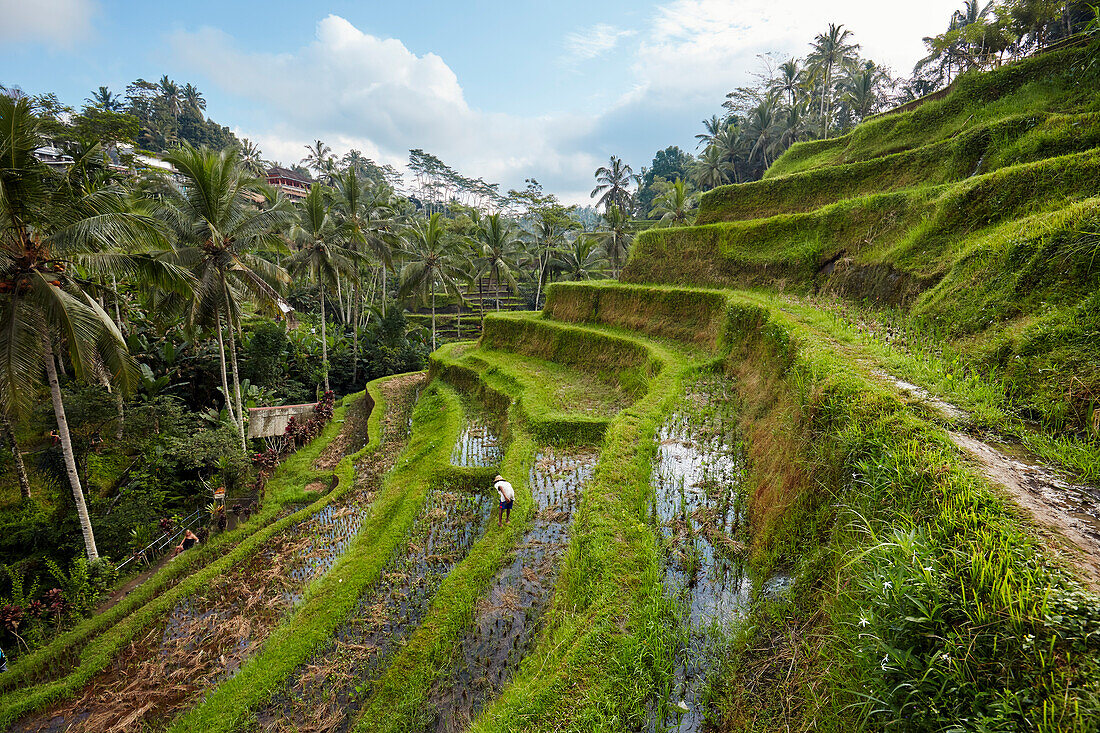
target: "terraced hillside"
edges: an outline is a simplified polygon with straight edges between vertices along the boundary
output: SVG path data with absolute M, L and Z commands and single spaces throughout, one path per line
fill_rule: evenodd
M 990 133 L 982 149 L 997 169 L 921 188 L 882 173 L 874 185 L 895 190 L 863 197 L 862 173 L 843 191 L 825 180 L 839 168 L 924 149 L 913 130 L 928 130 L 928 147 L 947 155 L 952 133 L 969 125 L 952 98 L 874 122 L 841 139 L 794 148 L 765 182 L 715 191 L 704 203 L 702 226 L 645 232 L 626 270 L 635 282 L 555 283 L 541 313 L 488 313 L 480 341 L 447 344 L 432 355 L 430 372 L 372 382 L 365 396 L 346 398 L 331 429 L 281 468 L 260 520 L 177 570 L 168 568 L 114 608 L 0 676 L 0 722 L 14 730 L 322 731 L 1100 730 L 1100 445 L 1088 426 L 1086 398 L 1056 391 L 1070 377 L 1087 385 L 1095 346 L 1079 342 L 1097 323 L 1072 320 L 1097 302 L 1097 275 L 1071 242 L 1087 242 L 1097 197 L 1093 149 L 1079 138 L 1059 137 L 1056 156 L 1009 153 L 1028 133 Z M 1089 55 L 1077 48 L 960 84 L 954 92 L 1016 112 L 1026 99 L 1064 100 L 1060 114 L 1084 118 L 1096 111 L 1065 80 Z M 818 208 L 764 187 L 796 178 L 836 197 Z M 906 292 L 883 300 L 904 310 L 861 302 L 876 272 Z M 510 522 L 498 516 L 492 478 L 499 471 L 517 488 Z M 1001 260 L 1017 245 L 1038 279 L 1026 287 Z M 983 298 L 1003 309 L 967 331 L 965 316 Z M 726 219 L 756 196 L 767 204 L 756 219 Z M 334 486 L 318 455 L 340 445 Z M 921 340 L 917 318 L 951 317 Z M 988 206 L 970 220 L 958 211 L 962 201 Z M 976 119 L 1013 127 L 1009 112 Z M 938 109 L 946 121 L 938 127 L 921 117 Z M 892 233 L 896 240 L 864 240 L 868 231 Z M 1052 105 L 1036 101 L 1027 114 L 1048 114 Z M 1038 330 L 1051 353 L 1036 358 Z
M 1096 42 L 1040 56 L 990 73 L 963 76 L 950 95 L 903 113 L 881 116 L 836 139 L 796 144 L 775 163 L 763 181 L 715 189 L 702 198 L 697 227 L 648 231 L 640 237 L 623 279 L 633 282 L 671 282 L 716 287 L 765 287 L 803 294 L 833 295 L 903 310 L 907 318 L 983 367 L 993 367 L 1017 406 L 1053 427 L 1082 429 L 1100 419 L 1100 357 L 1097 325 L 1100 321 L 1100 267 L 1095 256 L 1100 217 L 1100 55 Z

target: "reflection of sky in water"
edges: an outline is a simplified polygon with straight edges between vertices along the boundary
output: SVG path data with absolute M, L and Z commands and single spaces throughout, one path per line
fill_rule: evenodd
M 498 465 L 503 456 L 503 449 L 495 430 L 487 421 L 475 419 L 467 423 L 459 437 L 451 458 L 451 463 L 456 466 L 471 467 L 484 467 Z
M 656 731 L 698 731 L 704 722 L 700 693 L 718 648 L 733 623 L 747 611 L 752 586 L 735 552 L 732 540 L 738 533 L 742 521 L 740 491 L 743 468 L 731 385 L 723 379 L 711 377 L 696 385 L 686 405 L 672 415 L 659 432 L 658 456 L 652 480 L 655 494 L 653 512 L 670 550 L 664 581 L 666 595 L 680 603 L 686 623 L 684 645 L 676 657 L 675 683 L 665 703 L 665 716 L 654 715 L 649 728 Z M 686 703 L 688 710 L 683 712 L 680 703 Z

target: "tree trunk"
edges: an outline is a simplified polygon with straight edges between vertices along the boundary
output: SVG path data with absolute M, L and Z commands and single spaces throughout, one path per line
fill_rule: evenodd
M 352 386 L 354 386 L 357 382 L 358 337 L 360 313 L 360 300 L 356 298 L 351 316 L 351 320 L 353 340 Z M 358 288 L 356 288 L 356 293 L 358 296 Z
M 117 287 L 117 282 L 115 276 L 111 275 L 115 315 L 115 321 L 120 331 L 124 336 L 126 333 L 126 328 L 121 318 L 120 305 L 120 298 Z
M 322 285 L 320 291 L 321 319 L 322 360 L 323 378 L 324 392 L 330 391 L 329 382 L 329 371 L 327 351 L 327 340 L 324 285 Z
M 67 474 L 73 493 L 78 518 L 81 528 L 88 560 L 93 563 L 99 558 L 89 514 L 82 489 L 78 473 L 56 368 L 54 351 L 49 336 L 43 339 L 45 356 L 43 360 L 45 366 Z
M 538 278 L 536 288 L 535 310 L 539 310 L 539 303 L 541 295 L 542 283 L 544 275 L 545 264 L 543 260 L 543 254 L 540 250 L 539 255 L 539 259 Z
M 234 425 L 238 425 L 235 412 L 228 381 L 226 366 L 225 350 L 220 313 L 216 313 L 216 328 L 219 348 L 220 368 L 220 373 L 226 409 Z
M 479 275 L 478 279 L 479 297 L 479 305 L 481 328 L 484 329 L 484 317 L 485 313 L 483 287 L 483 278 Z
M 21 495 L 23 499 L 31 499 L 31 489 L 29 479 L 21 453 L 15 437 L 14 430 L 7 415 L 3 414 L 0 418 L 2 421 L 2 425 L 5 438 L 12 452 L 15 467 L 20 487 Z
M 338 301 L 337 308 L 338 315 L 343 316 L 343 301 L 341 283 L 340 275 L 336 274 L 336 281 Z M 322 306 L 323 306 L 323 294 L 324 284 L 319 287 L 322 292 Z M 322 319 L 324 316 L 324 308 L 322 307 Z
M 431 284 L 432 319 L 432 351 L 436 351 L 436 310 L 435 287 L 434 278 Z
M 500 310 L 500 301 L 499 292 L 500 284 L 499 280 L 498 267 L 494 264 L 493 272 L 495 291 L 495 309 L 498 313 Z
M 239 368 L 236 345 L 236 332 L 231 327 L 230 332 L 230 351 L 233 380 L 235 406 L 239 430 L 242 442 L 242 449 L 247 453 L 247 443 L 240 382 Z

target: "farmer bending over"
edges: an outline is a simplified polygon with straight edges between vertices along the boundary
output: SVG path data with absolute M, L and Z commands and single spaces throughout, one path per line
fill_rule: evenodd
M 502 526 L 506 521 L 510 522 L 510 514 L 514 499 L 514 490 L 511 484 L 499 475 L 494 478 L 494 484 L 499 496 L 499 501 L 500 513 L 498 517 L 498 526 Z M 505 518 L 505 513 L 507 513 L 507 520 Z
M 181 543 L 174 548 L 173 557 L 179 554 L 183 551 L 189 549 L 193 546 L 198 543 L 199 539 L 189 528 L 185 534 Z

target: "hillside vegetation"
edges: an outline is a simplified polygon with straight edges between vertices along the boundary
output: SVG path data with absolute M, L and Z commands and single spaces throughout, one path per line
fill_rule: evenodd
M 777 287 L 800 293 L 835 293 L 850 299 L 901 309 L 911 329 L 932 333 L 1004 384 L 1018 408 L 1054 427 L 1089 428 L 1100 413 L 1100 332 L 1100 263 L 1096 258 L 1100 226 L 1100 49 L 1095 42 L 1043 55 L 984 74 L 964 74 L 947 96 L 902 113 L 879 116 L 840 138 L 796 144 L 774 164 L 763 181 L 715 189 L 703 197 L 696 227 L 651 230 L 640 235 L 622 279 L 633 282 L 675 282 L 724 287 Z

